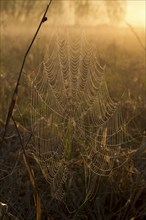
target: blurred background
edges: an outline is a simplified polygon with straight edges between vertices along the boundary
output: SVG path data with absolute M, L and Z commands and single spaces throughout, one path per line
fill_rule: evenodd
M 123 21 L 125 20 L 132 25 L 136 26 L 140 26 L 144 28 L 145 24 L 145 0 L 109 0 L 111 1 L 103 0 L 79 0 L 81 1 L 73 0 L 54 0 L 51 7 L 49 11 L 49 24 L 52 25 L 86 25 L 95 26 L 99 24 L 115 24 L 119 23 L 120 25 L 124 25 Z M 1 22 L 6 25 L 7 22 L 11 23 L 18 22 L 24 22 L 28 21 L 32 23 L 32 24 L 36 22 L 42 14 L 44 9 L 49 1 L 47 0 L 30 0 L 32 1 L 26 0 L 15 0 L 11 1 L 11 0 L 6 1 L 2 0 L 1 3 Z

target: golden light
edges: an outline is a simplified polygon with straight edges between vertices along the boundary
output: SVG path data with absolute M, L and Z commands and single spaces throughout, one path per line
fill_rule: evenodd
M 145 27 L 146 25 L 146 0 L 127 0 L 127 7 L 125 19 L 129 24 L 136 26 L 140 26 Z

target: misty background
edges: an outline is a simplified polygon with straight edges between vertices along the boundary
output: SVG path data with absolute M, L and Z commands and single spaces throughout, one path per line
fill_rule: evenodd
M 111 24 L 118 23 L 124 18 L 126 11 L 126 0 L 113 0 L 115 1 L 99 0 L 95 1 L 89 0 L 79 0 L 81 1 L 74 0 L 70 0 L 66 1 L 62 0 L 53 0 L 48 14 L 49 20 L 49 24 L 52 25 L 96 25 L 100 23 L 106 23 Z M 24 22 L 28 21 L 34 23 L 42 14 L 45 8 L 49 1 L 39 0 L 40 1 L 35 0 L 31 1 L 30 0 L 20 1 L 15 0 L 11 1 L 4 1 L 2 0 L 0 4 L 1 18 L 1 23 L 9 22 L 9 18 L 11 21 Z

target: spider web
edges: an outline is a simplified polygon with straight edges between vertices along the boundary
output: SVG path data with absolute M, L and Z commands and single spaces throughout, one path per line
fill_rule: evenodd
M 127 125 L 124 119 L 121 109 L 121 103 L 114 101 L 110 96 L 105 78 L 106 67 L 102 67 L 99 62 L 95 42 L 90 39 L 86 34 L 79 31 L 65 29 L 65 34 L 60 31 L 52 33 L 48 47 L 43 60 L 35 71 L 31 75 L 30 79 L 31 93 L 31 111 L 32 115 L 31 122 L 34 140 L 34 146 L 36 150 L 36 155 L 43 173 L 51 188 L 52 197 L 61 201 L 65 198 L 65 188 L 71 172 L 71 165 L 74 160 L 81 160 L 84 168 L 86 196 L 85 201 L 94 197 L 96 193 L 98 186 L 97 182 L 99 177 L 103 176 L 107 176 L 111 174 L 112 170 L 121 167 L 127 160 L 123 157 L 119 162 L 119 157 L 126 144 L 134 140 L 127 132 L 126 127 Z

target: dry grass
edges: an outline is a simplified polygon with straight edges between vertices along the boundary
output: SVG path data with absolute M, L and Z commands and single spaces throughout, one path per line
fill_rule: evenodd
M 56 220 L 63 219 L 73 219 L 108 220 L 112 219 L 127 220 L 131 219 L 141 220 L 146 217 L 146 148 L 146 141 L 144 136 L 145 126 L 145 113 L 146 107 L 144 101 L 145 92 L 144 77 L 144 68 L 143 57 L 127 48 L 123 51 L 121 46 L 114 48 L 113 52 L 113 43 L 108 43 L 110 47 L 104 48 L 106 56 L 102 56 L 102 61 L 107 63 L 108 67 L 113 71 L 107 73 L 107 78 L 110 89 L 110 94 L 119 96 L 125 88 L 125 81 L 129 88 L 128 101 L 122 103 L 125 110 L 125 118 L 134 115 L 134 120 L 131 120 L 129 129 L 132 134 L 136 136 L 137 129 L 143 138 L 138 138 L 138 144 L 133 146 L 129 144 L 121 154 L 119 158 L 115 162 L 114 166 L 117 167 L 126 157 L 126 163 L 118 169 L 113 169 L 111 173 L 107 177 L 99 176 L 96 177 L 96 184 L 98 184 L 98 190 L 92 199 L 82 204 L 86 195 L 86 191 L 84 175 L 84 167 L 82 158 L 78 157 L 74 159 L 72 158 L 69 160 L 70 168 L 69 180 L 65 186 L 65 203 L 57 200 L 51 196 L 51 188 L 44 178 L 38 162 L 33 155 L 34 149 L 31 142 L 26 144 L 29 138 L 30 114 L 28 107 L 28 103 L 29 95 L 26 82 L 23 78 L 20 87 L 20 92 L 18 98 L 18 103 L 19 109 L 16 105 L 15 116 L 18 130 L 15 129 L 13 123 L 9 124 L 7 137 L 0 147 L 0 201 L 7 204 L 9 209 L 6 215 L 6 220 L 10 214 L 12 219 L 40 219 Z M 20 58 L 22 49 L 20 39 L 15 46 L 10 41 L 7 45 L 7 50 L 3 51 L 2 57 L 3 57 L 1 77 L 2 86 L 0 88 L 1 98 L 2 96 L 0 109 L 1 113 L 0 120 L 1 125 L 0 130 L 2 135 L 4 123 L 12 90 L 16 81 L 16 75 L 12 74 L 19 69 L 18 66 L 21 62 Z M 26 65 L 25 72 L 30 73 L 32 66 L 36 67 L 40 60 L 44 51 L 38 51 L 36 46 L 28 58 Z M 25 157 L 19 135 L 21 136 L 24 146 L 26 145 L 26 155 Z M 112 53 L 117 53 L 116 62 L 116 74 L 111 73 L 115 70 L 115 62 Z M 103 137 L 103 146 L 106 141 Z M 116 81 L 118 86 L 114 86 Z M 72 214 L 71 210 L 75 210 Z

